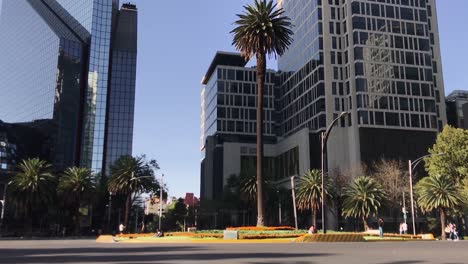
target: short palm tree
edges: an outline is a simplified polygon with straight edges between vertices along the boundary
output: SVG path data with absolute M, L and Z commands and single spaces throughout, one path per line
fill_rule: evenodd
M 417 201 L 420 208 L 425 212 L 430 212 L 436 209 L 439 211 L 441 224 L 441 236 L 444 241 L 445 239 L 444 231 L 446 212 L 447 209 L 455 209 L 463 203 L 463 194 L 459 190 L 455 183 L 454 179 L 449 176 L 441 175 L 431 176 L 433 175 L 420 179 L 415 188 L 416 192 L 418 196 Z
M 376 214 L 383 201 L 385 197 L 385 193 L 383 187 L 377 182 L 373 179 L 367 176 L 359 176 L 352 181 L 349 187 L 348 186 L 345 190 L 342 213 L 344 217 L 348 217 L 361 218 L 363 222 L 365 231 L 369 229 L 367 222 L 368 216 Z
M 234 22 L 237 27 L 230 32 L 234 35 L 232 44 L 236 47 L 247 60 L 251 58 L 255 55 L 257 62 L 256 70 L 257 86 L 257 166 L 257 213 L 257 226 L 264 226 L 263 184 L 263 100 L 263 94 L 266 71 L 266 54 L 282 55 L 291 43 L 293 33 L 291 29 L 292 26 L 288 17 L 283 16 L 284 10 L 280 8 L 276 8 L 272 1 L 255 0 L 254 5 L 248 5 L 244 6 L 244 13 L 236 15 L 240 19 Z
M 110 168 L 111 174 L 108 184 L 108 191 L 117 194 L 125 195 L 125 204 L 124 225 L 128 227 L 128 219 L 130 211 L 132 195 L 138 195 L 144 193 L 150 193 L 158 190 L 159 186 L 152 171 L 148 169 L 148 165 L 144 161 L 143 157 L 134 157 L 128 155 L 120 157 Z
M 245 195 L 248 201 L 255 201 L 255 198 L 257 194 L 257 180 L 255 175 L 251 175 L 253 176 L 247 176 L 241 177 L 240 182 L 240 190 L 241 194 Z
M 312 225 L 317 226 L 316 220 L 317 218 L 317 212 L 320 207 L 322 199 L 321 184 L 321 172 L 318 170 L 311 170 L 306 172 L 303 176 L 299 178 L 297 186 L 296 198 L 297 202 L 297 206 L 299 210 L 312 210 Z M 333 196 L 326 190 L 331 190 L 331 185 L 329 182 L 325 182 L 325 195 L 330 198 Z
M 79 210 L 82 203 L 84 199 L 91 199 L 92 194 L 96 189 L 96 178 L 89 169 L 76 167 L 71 167 L 66 170 L 61 178 L 60 178 L 58 186 L 58 192 L 63 198 L 65 204 L 71 207 L 75 222 L 75 233 L 78 235 L 80 228 L 80 215 Z
M 32 214 L 35 208 L 46 208 L 53 200 L 55 192 L 55 186 L 56 180 L 54 176 L 51 172 L 51 165 L 44 161 L 37 158 L 22 160 L 18 167 L 19 171 L 12 179 L 9 183 L 9 191 L 14 203 L 20 211 L 22 211 L 28 224 L 25 223 L 25 230 L 32 227 Z

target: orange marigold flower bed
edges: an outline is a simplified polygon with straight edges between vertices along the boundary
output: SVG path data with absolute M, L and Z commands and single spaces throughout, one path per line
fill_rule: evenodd
M 303 236 L 305 234 L 261 234 L 257 235 L 253 234 L 254 235 L 244 234 L 240 234 L 239 237 L 239 239 L 262 239 L 281 238 L 295 238 Z
M 295 228 L 287 226 L 282 226 L 266 227 L 248 226 L 243 226 L 241 227 L 230 227 L 226 228 L 226 230 L 235 231 L 267 231 L 286 230 L 295 230 Z
M 149 237 L 154 236 L 154 233 L 140 233 L 138 234 L 117 234 L 116 237 L 119 238 L 128 238 L 145 237 Z

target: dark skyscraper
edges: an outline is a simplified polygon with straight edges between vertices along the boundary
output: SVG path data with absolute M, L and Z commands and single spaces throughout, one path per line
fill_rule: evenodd
M 131 154 L 132 150 L 133 120 L 135 92 L 137 25 L 137 11 L 134 5 L 124 4 L 119 11 L 118 0 L 3 0 L 0 21 L 0 48 L 5 51 L 0 62 L 0 120 L 32 128 L 47 137 L 42 143 L 43 153 L 60 169 L 73 165 L 87 167 L 96 172 L 101 172 L 120 155 Z

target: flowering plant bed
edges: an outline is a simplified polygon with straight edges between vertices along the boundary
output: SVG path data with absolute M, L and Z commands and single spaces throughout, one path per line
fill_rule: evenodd
M 116 238 L 129 238 L 146 237 L 150 237 L 154 236 L 154 233 L 134 233 L 132 234 L 118 234 L 117 233 Z
M 296 238 L 302 236 L 308 232 L 304 230 L 246 230 L 244 231 L 239 231 L 239 239 L 263 239 L 286 238 Z M 166 237 L 178 237 L 201 238 L 212 238 L 223 239 L 223 230 L 201 230 L 203 231 L 189 232 L 168 232 L 163 235 Z M 141 238 L 154 237 L 154 233 L 144 233 L 140 234 L 125 234 L 116 236 L 117 239 L 130 239 Z
M 295 238 L 303 236 L 303 234 L 294 234 L 290 233 L 288 234 L 247 234 L 240 234 L 239 237 L 241 239 L 263 239 L 282 238 Z
M 266 227 L 249 226 L 244 226 L 240 227 L 230 227 L 226 228 L 226 230 L 233 231 L 266 231 L 285 230 L 295 230 L 295 228 L 287 226 Z

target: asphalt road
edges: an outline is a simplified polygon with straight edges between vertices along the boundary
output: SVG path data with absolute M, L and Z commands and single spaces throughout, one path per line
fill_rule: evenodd
M 274 244 L 152 244 L 128 244 L 118 243 L 108 244 L 96 243 L 92 240 L 61 240 L 49 241 L 0 241 L 0 263 L 130 263 L 134 264 L 143 263 L 247 263 L 251 264 L 270 263 L 291 263 L 295 264 L 324 263 L 332 263 L 349 264 L 356 263 L 403 264 L 435 263 L 442 264 L 468 264 L 468 241 L 397 242 L 337 243 L 312 243 L 302 244 L 296 243 Z

